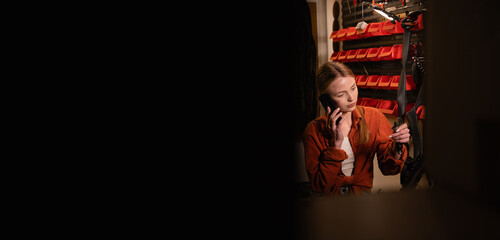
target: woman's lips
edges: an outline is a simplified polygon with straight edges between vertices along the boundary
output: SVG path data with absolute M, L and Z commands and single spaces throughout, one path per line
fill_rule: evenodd
M 356 105 L 356 103 L 354 103 L 347 106 L 350 108 L 357 106 Z

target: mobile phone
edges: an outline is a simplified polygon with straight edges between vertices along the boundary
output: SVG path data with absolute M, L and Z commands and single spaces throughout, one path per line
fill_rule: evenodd
M 334 113 L 333 112 L 337 107 L 335 103 L 328 94 L 324 94 L 320 95 L 319 99 L 321 103 L 325 110 L 325 112 L 327 111 L 327 107 L 330 107 L 331 112 L 330 114 Z M 337 120 L 335 124 L 336 124 L 337 126 L 342 118 L 341 115 Z M 330 117 L 331 115 L 327 116 Z

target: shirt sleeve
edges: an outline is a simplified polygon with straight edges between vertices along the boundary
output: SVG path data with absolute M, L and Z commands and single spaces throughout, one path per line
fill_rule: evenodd
M 377 157 L 379 168 L 383 175 L 395 175 L 401 172 L 408 153 L 405 145 L 403 145 L 402 154 L 401 158 L 398 160 L 394 159 L 393 154 L 396 144 L 394 140 L 388 137 L 393 133 L 392 127 L 386 117 L 378 110 L 376 116 L 377 114 L 379 121 L 379 126 L 375 141 L 376 141 L 377 151 Z
M 329 193 L 335 188 L 337 177 L 341 168 L 342 161 L 349 158 L 344 150 L 328 146 L 323 137 L 320 137 L 316 124 L 311 121 L 306 128 L 303 141 L 305 154 L 305 160 L 306 170 L 312 185 L 312 190 L 316 192 L 325 193 Z

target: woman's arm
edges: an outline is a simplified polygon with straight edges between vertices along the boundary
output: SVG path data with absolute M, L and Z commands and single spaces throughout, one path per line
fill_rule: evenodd
M 312 190 L 316 192 L 327 193 L 332 192 L 336 185 L 337 176 L 341 168 L 342 161 L 348 158 L 348 157 L 344 150 L 330 147 L 328 141 L 323 136 L 319 134 L 315 123 L 311 121 L 306 128 L 304 137 L 305 163 L 307 172 L 312 186 Z
M 402 131 L 398 132 L 398 135 L 394 134 L 391 126 L 389 122 L 383 114 L 378 110 L 376 115 L 379 124 L 377 134 L 375 140 L 379 168 L 384 175 L 395 175 L 401 172 L 405 161 L 407 157 L 407 150 L 405 144 L 403 146 L 401 154 L 397 153 L 396 148 L 396 143 L 393 136 L 398 136 L 398 140 L 401 135 L 402 137 Z

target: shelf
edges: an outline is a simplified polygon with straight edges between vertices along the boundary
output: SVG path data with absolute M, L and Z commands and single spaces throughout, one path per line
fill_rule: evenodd
M 395 45 L 390 47 L 386 47 L 363 49 L 354 49 L 345 51 L 335 52 L 330 56 L 330 60 L 334 61 L 345 62 L 354 62 L 377 61 L 384 61 L 397 60 L 402 58 L 402 45 Z
M 399 86 L 400 75 L 356 75 L 355 79 L 358 88 L 367 88 L 385 90 L 398 90 Z M 406 84 L 406 91 L 411 91 L 416 90 L 416 84 L 413 79 L 413 75 L 408 75 L 405 82 Z
M 357 104 L 356 105 L 360 106 L 371 107 L 379 109 L 383 114 L 391 116 L 397 116 L 398 114 L 398 108 L 397 101 L 393 100 L 388 100 L 372 98 L 358 98 Z M 417 116 L 418 120 L 425 119 L 425 106 L 421 106 L 417 109 L 416 114 L 417 112 Z M 405 111 L 406 113 L 410 110 L 415 106 L 415 103 L 409 103 L 406 105 L 406 109 Z
M 365 29 L 357 29 L 353 27 L 344 28 L 337 31 L 332 31 L 332 32 L 329 38 L 332 39 L 333 42 L 348 41 L 359 39 L 363 39 L 380 36 L 384 36 L 401 34 L 405 33 L 400 21 L 396 21 L 393 23 L 388 20 L 387 21 L 379 22 L 368 23 Z M 423 29 L 423 18 L 421 14 L 415 23 L 415 26 L 410 31 L 419 31 Z

